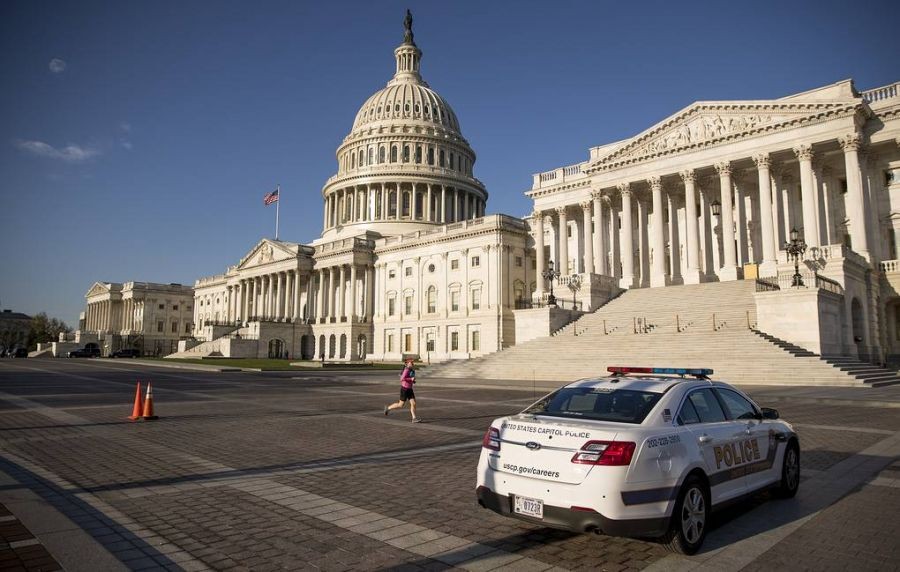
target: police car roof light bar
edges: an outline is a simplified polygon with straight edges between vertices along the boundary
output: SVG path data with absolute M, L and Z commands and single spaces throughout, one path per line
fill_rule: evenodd
M 626 366 L 609 366 L 606 370 L 616 376 L 631 373 L 640 373 L 682 375 L 680 376 L 691 375 L 700 378 L 706 378 L 713 374 L 713 369 L 707 368 L 657 368 Z

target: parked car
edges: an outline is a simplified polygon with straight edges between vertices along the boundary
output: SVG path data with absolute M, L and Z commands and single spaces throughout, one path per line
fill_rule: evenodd
M 111 358 L 135 358 L 140 357 L 140 352 L 136 349 L 121 349 L 112 353 Z
M 100 357 L 101 353 L 100 349 L 95 347 L 86 347 L 69 351 L 67 355 L 69 358 L 73 358 L 86 357 L 84 358 Z
M 12 357 L 17 358 L 26 358 L 28 357 L 28 353 L 27 349 L 22 347 L 19 347 L 14 350 L 10 350 L 14 353 L 12 353 Z

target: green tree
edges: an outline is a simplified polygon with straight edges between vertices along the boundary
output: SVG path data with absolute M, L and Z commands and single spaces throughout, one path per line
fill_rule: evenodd
M 49 318 L 46 313 L 42 312 L 32 317 L 27 345 L 29 350 L 35 350 L 38 343 L 47 343 L 57 341 L 60 333 L 68 333 L 73 330 L 62 321 L 55 318 Z

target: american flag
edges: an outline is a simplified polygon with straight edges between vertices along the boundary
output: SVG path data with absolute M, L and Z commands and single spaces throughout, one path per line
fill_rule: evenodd
M 277 188 L 274 192 L 269 193 L 264 196 L 264 204 L 269 205 L 273 203 L 278 202 L 279 196 L 279 191 Z

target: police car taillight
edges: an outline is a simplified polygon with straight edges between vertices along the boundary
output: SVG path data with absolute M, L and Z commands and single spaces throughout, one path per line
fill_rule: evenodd
M 485 434 L 483 440 L 483 447 L 491 450 L 500 451 L 500 439 L 499 430 L 493 427 L 490 427 Z
M 573 463 L 594 465 L 617 466 L 626 466 L 630 464 L 636 446 L 634 442 L 606 441 L 589 441 L 574 455 L 571 461 Z

